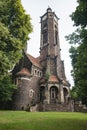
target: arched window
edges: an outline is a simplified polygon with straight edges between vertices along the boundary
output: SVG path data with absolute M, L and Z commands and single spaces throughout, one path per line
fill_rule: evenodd
M 40 76 L 41 78 L 42 74 L 40 71 Z
M 46 28 L 47 30 L 47 24 L 46 22 L 43 26 L 44 31 Z
M 45 99 L 45 88 L 46 87 L 42 86 L 40 88 L 40 101 L 42 101 L 42 103 Z
M 39 75 L 39 70 L 38 72 L 38 77 Z
M 32 89 L 30 89 L 29 93 L 29 97 L 34 98 L 34 94 L 35 96 L 34 91 L 33 89 Z
M 15 84 L 19 86 L 21 84 L 21 80 L 22 79 L 18 78 L 16 79 L 15 80 Z
M 55 29 L 55 44 L 59 43 L 58 42 L 58 33 Z
M 55 26 L 55 45 L 58 44 L 58 29 L 56 25 Z
M 43 34 L 43 45 L 47 43 L 47 31 L 44 31 Z
M 64 102 L 67 103 L 67 99 L 68 91 L 66 88 L 63 88 L 64 96 Z
M 34 75 L 37 75 L 37 70 L 35 68 Z

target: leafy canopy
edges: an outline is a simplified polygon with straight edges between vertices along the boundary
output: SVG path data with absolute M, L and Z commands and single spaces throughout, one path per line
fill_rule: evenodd
M 11 98 L 9 98 L 12 94 L 11 86 L 13 89 L 14 87 L 14 86 L 9 78 L 10 78 L 9 74 L 9 70 L 13 70 L 12 69 L 14 66 L 19 60 L 22 56 L 22 53 L 26 45 L 27 40 L 29 40 L 29 36 L 28 36 L 32 31 L 31 19 L 29 15 L 27 15 L 21 3 L 21 0 L 0 0 L 0 97 L 1 95 L 0 100 L 6 99 L 7 97 L 7 100 Z
M 72 13 L 71 17 L 74 22 L 74 26 L 77 26 L 78 27 L 76 31 L 70 35 L 65 37 L 67 38 L 66 39 L 70 41 L 68 42 L 74 46 L 70 48 L 70 56 L 72 60 L 72 65 L 73 67 L 72 74 L 74 78 L 74 82 L 75 84 L 74 88 L 72 92 L 76 94 L 77 92 L 77 97 L 79 97 L 83 102 L 87 104 L 87 0 L 78 0 L 77 3 L 78 1 L 78 6 L 76 8 L 75 12 Z

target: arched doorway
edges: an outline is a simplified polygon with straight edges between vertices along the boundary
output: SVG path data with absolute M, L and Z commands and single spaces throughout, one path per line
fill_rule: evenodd
M 50 89 L 50 103 L 56 103 L 58 99 L 58 88 L 56 86 L 52 86 Z
M 45 88 L 46 87 L 42 86 L 40 88 L 40 100 L 42 103 L 45 99 Z
M 63 88 L 64 98 L 64 103 L 67 103 L 68 99 L 67 100 L 68 90 L 65 88 Z

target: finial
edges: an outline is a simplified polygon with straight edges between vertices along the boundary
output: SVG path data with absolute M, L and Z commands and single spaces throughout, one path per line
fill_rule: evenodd
M 52 8 L 51 10 L 50 6 L 48 6 L 47 12 L 52 12 Z

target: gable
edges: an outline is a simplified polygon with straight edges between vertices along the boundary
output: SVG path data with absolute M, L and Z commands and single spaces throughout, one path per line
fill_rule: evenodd
M 30 55 L 31 54 L 26 54 L 27 58 L 30 60 L 33 65 L 41 69 L 42 69 L 42 67 L 40 63 L 40 58 L 38 57 L 36 58 Z

